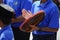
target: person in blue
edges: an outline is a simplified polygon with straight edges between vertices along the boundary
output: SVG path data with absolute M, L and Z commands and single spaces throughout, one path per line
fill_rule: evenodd
M 22 9 L 26 9 L 27 11 L 30 10 L 31 10 L 32 4 L 32 0 L 3 0 L 3 4 L 4 3 L 12 7 L 14 10 L 16 14 L 15 18 L 16 17 L 17 17 L 21 15 L 22 13 Z M 13 31 L 15 39 L 16 40 L 29 40 L 30 33 L 22 32 L 19 28 L 19 27 L 22 22 L 16 22 L 18 23 L 13 23 L 12 26 Z
M 15 17 L 16 13 L 15 15 L 14 9 L 9 6 L 5 4 L 1 3 L 0 6 L 0 40 L 14 40 L 14 35 L 11 28 L 11 23 L 20 22 L 20 21 L 24 21 L 25 19 L 23 16 Z
M 5 8 L 8 8 L 9 7 L 10 10 L 11 8 L 10 7 L 5 5 L 4 4 L 0 4 L 0 40 L 14 40 L 14 36 L 11 28 L 11 19 L 13 15 L 12 11 L 14 10 L 12 10 L 10 11 Z
M 45 14 L 45 16 L 43 20 L 37 25 L 30 25 L 32 29 L 28 32 L 31 32 L 32 30 L 33 40 L 57 40 L 56 37 L 55 33 L 58 31 L 59 25 L 59 12 L 58 8 L 55 3 L 51 0 L 40 0 L 38 1 L 37 1 L 33 3 L 31 11 L 33 14 L 39 11 L 43 10 Z

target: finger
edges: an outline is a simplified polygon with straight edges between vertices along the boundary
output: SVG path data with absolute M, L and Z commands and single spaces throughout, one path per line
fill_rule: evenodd
M 22 16 L 25 16 L 26 14 L 26 12 L 24 8 L 22 11 Z
M 30 15 L 29 12 L 24 9 L 22 11 L 22 15 L 25 16 L 29 16 Z
M 24 9 L 25 13 L 25 15 L 29 15 L 29 12 Z
M 30 10 L 29 9 L 28 11 L 31 16 L 32 14 Z

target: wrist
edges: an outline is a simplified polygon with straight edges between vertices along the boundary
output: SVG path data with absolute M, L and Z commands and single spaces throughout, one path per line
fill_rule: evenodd
M 42 31 L 41 27 L 40 29 L 39 27 L 38 31 Z

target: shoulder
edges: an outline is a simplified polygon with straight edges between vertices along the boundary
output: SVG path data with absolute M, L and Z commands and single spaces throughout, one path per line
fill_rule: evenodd
M 57 5 L 53 2 L 51 3 L 50 4 L 53 10 L 54 9 L 58 9 Z
M 57 12 L 58 14 L 59 10 L 56 4 L 54 3 L 53 2 L 52 11 L 54 11 L 56 13 Z
M 57 5 L 54 3 L 53 2 L 49 3 L 49 5 L 47 7 L 51 12 L 55 12 L 54 13 L 59 11 Z M 52 10 L 53 11 L 51 11 L 51 10 Z

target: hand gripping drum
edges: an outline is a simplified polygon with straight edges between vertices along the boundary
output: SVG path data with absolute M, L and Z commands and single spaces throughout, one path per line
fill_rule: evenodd
M 40 23 L 44 18 L 45 15 L 43 11 L 40 11 L 34 14 L 34 15 L 23 22 L 20 26 L 20 30 L 24 31 L 25 32 L 32 30 L 30 29 L 32 28 L 28 25 L 36 25 Z

